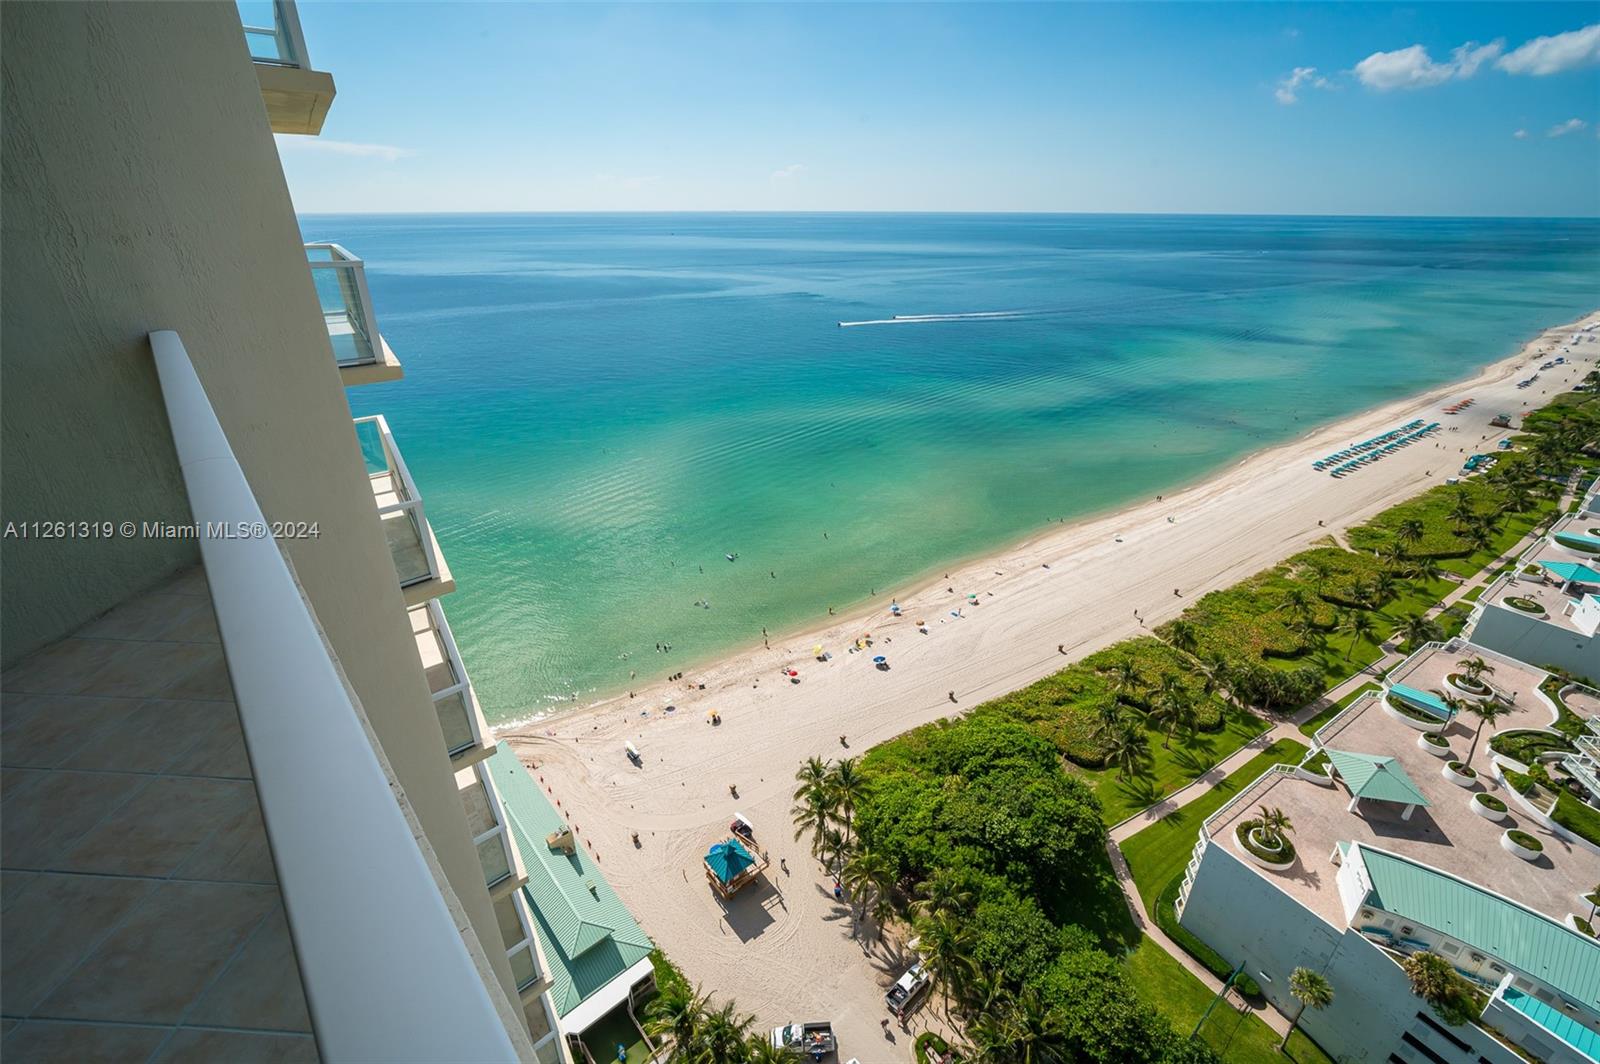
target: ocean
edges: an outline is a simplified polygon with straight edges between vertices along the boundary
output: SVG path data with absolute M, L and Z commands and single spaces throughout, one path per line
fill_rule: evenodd
M 405 367 L 404 381 L 349 389 L 354 414 L 386 414 L 460 589 L 442 600 L 487 716 L 495 723 L 560 710 L 695 666 L 742 647 L 908 589 L 944 565 L 1014 543 L 1047 526 L 1162 493 L 1342 416 L 1458 378 L 1511 352 L 1534 333 L 1600 305 L 1600 222 L 1589 220 L 1402 219 L 1045 215 L 461 215 L 303 216 L 306 240 L 336 240 L 364 259 L 379 326 Z

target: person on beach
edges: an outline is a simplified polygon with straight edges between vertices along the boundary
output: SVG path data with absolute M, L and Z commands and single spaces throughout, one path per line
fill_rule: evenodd
M 955 694 L 954 690 L 950 690 L 947 695 L 949 701 L 953 703 L 957 702 L 956 694 Z
M 1058 653 L 1065 654 L 1064 644 L 1058 644 Z

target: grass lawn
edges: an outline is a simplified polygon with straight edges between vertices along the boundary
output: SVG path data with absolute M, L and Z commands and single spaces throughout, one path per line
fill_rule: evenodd
M 1273 764 L 1299 762 L 1308 751 L 1307 747 L 1291 740 L 1279 740 L 1209 790 L 1206 794 L 1140 831 L 1120 846 L 1147 912 L 1151 910 L 1156 895 L 1184 870 L 1196 842 L 1198 829 L 1203 821 Z
M 1163 1013 L 1181 1033 L 1191 1032 L 1215 996 L 1209 988 L 1147 936 L 1123 961 L 1129 976 L 1149 1003 Z M 1219 1003 L 1212 1011 L 1199 1036 L 1229 1064 L 1282 1063 L 1285 1059 L 1303 1064 L 1331 1064 L 1330 1058 L 1298 1030 L 1291 1038 L 1284 1056 L 1277 1048 L 1281 1036 L 1250 1011 L 1237 1012 L 1228 1002 Z
M 1118 780 L 1116 769 L 1076 770 L 1093 789 L 1102 806 L 1102 818 L 1107 825 L 1115 824 L 1152 804 L 1200 776 L 1270 727 L 1270 723 L 1253 714 L 1230 706 L 1224 712 L 1224 728 L 1215 732 L 1196 732 L 1191 738 L 1175 737 L 1170 748 L 1162 746 L 1167 737 L 1164 732 L 1145 729 L 1148 754 L 1137 776 Z
M 1380 690 L 1382 685 L 1375 683 L 1368 683 L 1361 686 L 1299 726 L 1299 731 L 1308 737 L 1313 737 L 1317 730 L 1367 692 Z

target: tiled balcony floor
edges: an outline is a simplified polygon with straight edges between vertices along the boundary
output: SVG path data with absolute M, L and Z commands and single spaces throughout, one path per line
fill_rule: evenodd
M 0 944 L 0 1055 L 8 1061 L 314 1061 L 318 1058 L 204 577 L 198 569 L 125 604 L 0 675 L 0 914 L 6 930 Z

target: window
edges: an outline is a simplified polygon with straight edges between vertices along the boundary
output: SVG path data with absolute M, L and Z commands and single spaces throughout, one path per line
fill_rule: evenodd
M 1455 956 L 1459 954 L 1461 950 L 1460 945 L 1453 942 L 1445 941 L 1439 945 L 1440 952 L 1448 956 Z
M 494 908 L 504 947 L 519 991 L 536 982 L 539 977 L 531 930 L 531 922 L 521 891 L 517 890 L 494 900 Z

